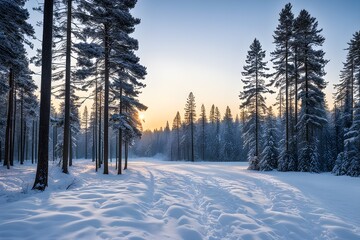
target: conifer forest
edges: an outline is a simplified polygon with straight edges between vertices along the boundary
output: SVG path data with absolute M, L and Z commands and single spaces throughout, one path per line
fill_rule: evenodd
M 218 0 L 0 0 L 0 239 L 9 240 L 38 239 L 106 239 L 147 240 L 158 239 L 209 240 L 262 239 L 266 240 L 309 239 L 360 239 L 360 68 L 360 2 L 356 0 L 333 1 L 239 0 L 222 1 Z

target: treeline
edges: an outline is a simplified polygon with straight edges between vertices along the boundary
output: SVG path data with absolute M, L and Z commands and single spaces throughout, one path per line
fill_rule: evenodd
M 292 12 L 292 6 L 289 2 L 280 12 L 279 23 L 274 33 L 275 50 L 270 54 L 273 65 L 273 72 L 267 67 L 266 52 L 256 38 L 250 46 L 242 73 L 243 90 L 239 93 L 240 103 L 241 121 L 237 116 L 234 122 L 228 108 L 222 120 L 219 113 L 217 118 L 211 111 L 209 122 L 204 115 L 204 107 L 202 106 L 201 117 L 196 119 L 195 107 L 192 92 L 189 96 L 185 109 L 184 121 L 180 120 L 179 114 L 175 117 L 172 129 L 167 126 L 164 130 L 148 132 L 145 138 L 139 142 L 134 150 L 135 154 L 150 156 L 158 152 L 165 154 L 169 159 L 176 160 L 184 159 L 194 161 L 194 159 L 226 161 L 235 161 L 247 159 L 251 170 L 268 170 L 318 172 L 331 171 L 338 175 L 360 176 L 360 43 L 360 32 L 356 32 L 348 45 L 346 61 L 340 75 L 340 83 L 336 87 L 334 111 L 327 110 L 324 91 L 326 85 L 324 68 L 328 61 L 324 58 L 325 53 L 321 48 L 325 40 L 315 18 L 303 9 L 296 18 Z M 265 94 L 277 94 L 278 117 L 274 117 L 271 106 L 267 106 Z M 271 87 L 276 88 L 277 92 L 273 91 Z
M 130 152 L 136 156 L 152 157 L 159 153 L 165 156 L 166 159 L 175 161 L 180 160 L 227 161 L 246 161 L 246 149 L 243 149 L 242 132 L 245 119 L 238 116 L 240 115 L 233 116 L 228 106 L 224 115 L 222 116 L 218 108 L 212 105 L 208 115 L 204 105 L 202 105 L 200 115 L 196 118 L 196 111 L 193 112 L 193 123 L 191 126 L 191 121 L 190 114 L 185 114 L 183 122 L 179 112 L 175 115 L 171 129 L 168 122 L 164 129 L 150 131 L 144 131 L 141 140 L 137 140 Z M 195 100 L 193 103 L 193 109 L 195 109 Z M 189 97 L 194 98 L 191 92 Z
M 81 155 L 85 157 L 92 157 L 95 169 L 102 168 L 105 175 L 109 173 L 108 160 L 116 156 L 117 173 L 121 175 L 123 167 L 127 168 L 127 162 L 122 167 L 122 155 L 127 156 L 128 149 L 134 139 L 141 136 L 142 128 L 137 112 L 148 109 L 145 105 L 139 102 L 138 97 L 145 85 L 143 81 L 146 75 L 146 68 L 140 64 L 135 52 L 138 48 L 138 41 L 131 37 L 136 25 L 140 23 L 140 19 L 134 18 L 130 12 L 135 6 L 136 0 L 117 1 L 107 0 L 46 0 L 35 9 L 44 15 L 43 28 L 42 49 L 38 49 L 38 54 L 30 59 L 25 50 L 25 45 L 32 47 L 35 40 L 33 27 L 27 21 L 30 15 L 25 7 L 25 1 L 0 0 L 0 98 L 2 103 L 0 125 L 0 161 L 10 169 L 17 155 L 21 164 L 31 156 L 32 161 L 37 163 L 37 173 L 33 189 L 44 190 L 47 185 L 49 161 L 57 161 L 64 173 L 68 173 L 74 157 Z M 40 103 L 35 95 L 36 86 L 33 81 L 31 72 L 28 66 L 30 62 L 41 67 L 41 82 Z M 86 107 L 81 120 L 78 108 L 87 100 L 94 102 L 90 113 Z M 51 102 L 52 96 L 60 100 L 60 107 L 57 111 Z M 115 137 L 117 144 L 113 145 Z M 125 154 L 121 154 L 124 148 Z

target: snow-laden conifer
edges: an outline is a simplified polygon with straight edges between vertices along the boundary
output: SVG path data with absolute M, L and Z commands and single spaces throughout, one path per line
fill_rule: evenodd
M 243 90 L 240 94 L 240 100 L 242 100 L 241 108 L 247 108 L 249 115 L 244 128 L 244 144 L 249 147 L 248 157 L 249 165 L 249 169 L 255 170 L 259 170 L 260 140 L 260 123 L 262 116 L 266 109 L 264 93 L 268 93 L 270 91 L 265 84 L 265 79 L 269 76 L 265 72 L 269 69 L 265 66 L 268 62 L 264 61 L 265 53 L 260 43 L 256 38 L 250 46 L 245 64 L 242 74 L 245 78 L 241 80 L 244 83 Z

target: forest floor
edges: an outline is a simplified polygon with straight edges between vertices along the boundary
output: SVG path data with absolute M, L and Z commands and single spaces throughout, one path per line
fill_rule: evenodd
M 55 164 L 50 164 L 49 173 L 49 186 L 45 192 L 31 191 L 36 167 L 29 164 L 22 166 L 16 165 L 10 171 L 0 166 L 0 239 L 130 239 L 134 240 L 147 239 L 207 239 L 211 240 L 222 239 L 360 239 L 360 178 L 353 178 L 345 176 L 338 177 L 328 173 L 317 174 L 286 172 L 256 172 L 246 170 L 247 163 L 211 163 L 169 162 L 152 159 L 131 159 L 127 170 L 120 176 L 115 174 L 114 163 L 110 164 L 110 174 L 95 173 L 92 160 L 75 160 L 69 175 L 64 175 Z

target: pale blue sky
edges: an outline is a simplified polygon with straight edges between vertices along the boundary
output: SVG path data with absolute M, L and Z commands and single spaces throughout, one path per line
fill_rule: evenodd
M 296 18 L 301 9 L 306 9 L 317 19 L 326 39 L 323 49 L 326 53 L 325 57 L 330 60 L 326 68 L 326 79 L 329 83 L 326 92 L 328 101 L 332 105 L 333 84 L 337 82 L 342 63 L 345 59 L 347 43 L 355 32 L 360 30 L 360 0 L 297 0 L 293 1 L 277 0 L 139 0 L 133 12 L 135 16 L 141 18 L 141 24 L 137 26 L 136 31 L 133 36 L 139 40 L 140 48 L 137 54 L 141 59 L 141 63 L 147 67 L 148 73 L 146 80 L 147 86 L 143 91 L 140 100 L 150 108 L 145 114 L 145 121 L 144 128 L 158 128 L 165 125 L 167 119 L 171 125 L 177 111 L 183 112 L 186 99 L 190 91 L 194 93 L 198 109 L 204 103 L 208 113 L 212 104 L 218 106 L 223 114 L 227 105 L 230 107 L 234 116 L 238 113 L 240 102 L 238 96 L 242 88 L 241 74 L 249 46 L 254 38 L 258 38 L 266 52 L 266 59 L 270 59 L 269 53 L 274 50 L 273 39 L 272 35 L 278 23 L 279 13 L 286 3 L 291 2 L 293 6 L 293 12 Z M 30 0 L 30 4 L 34 4 L 37 0 Z M 269 96 L 269 104 L 274 101 Z

